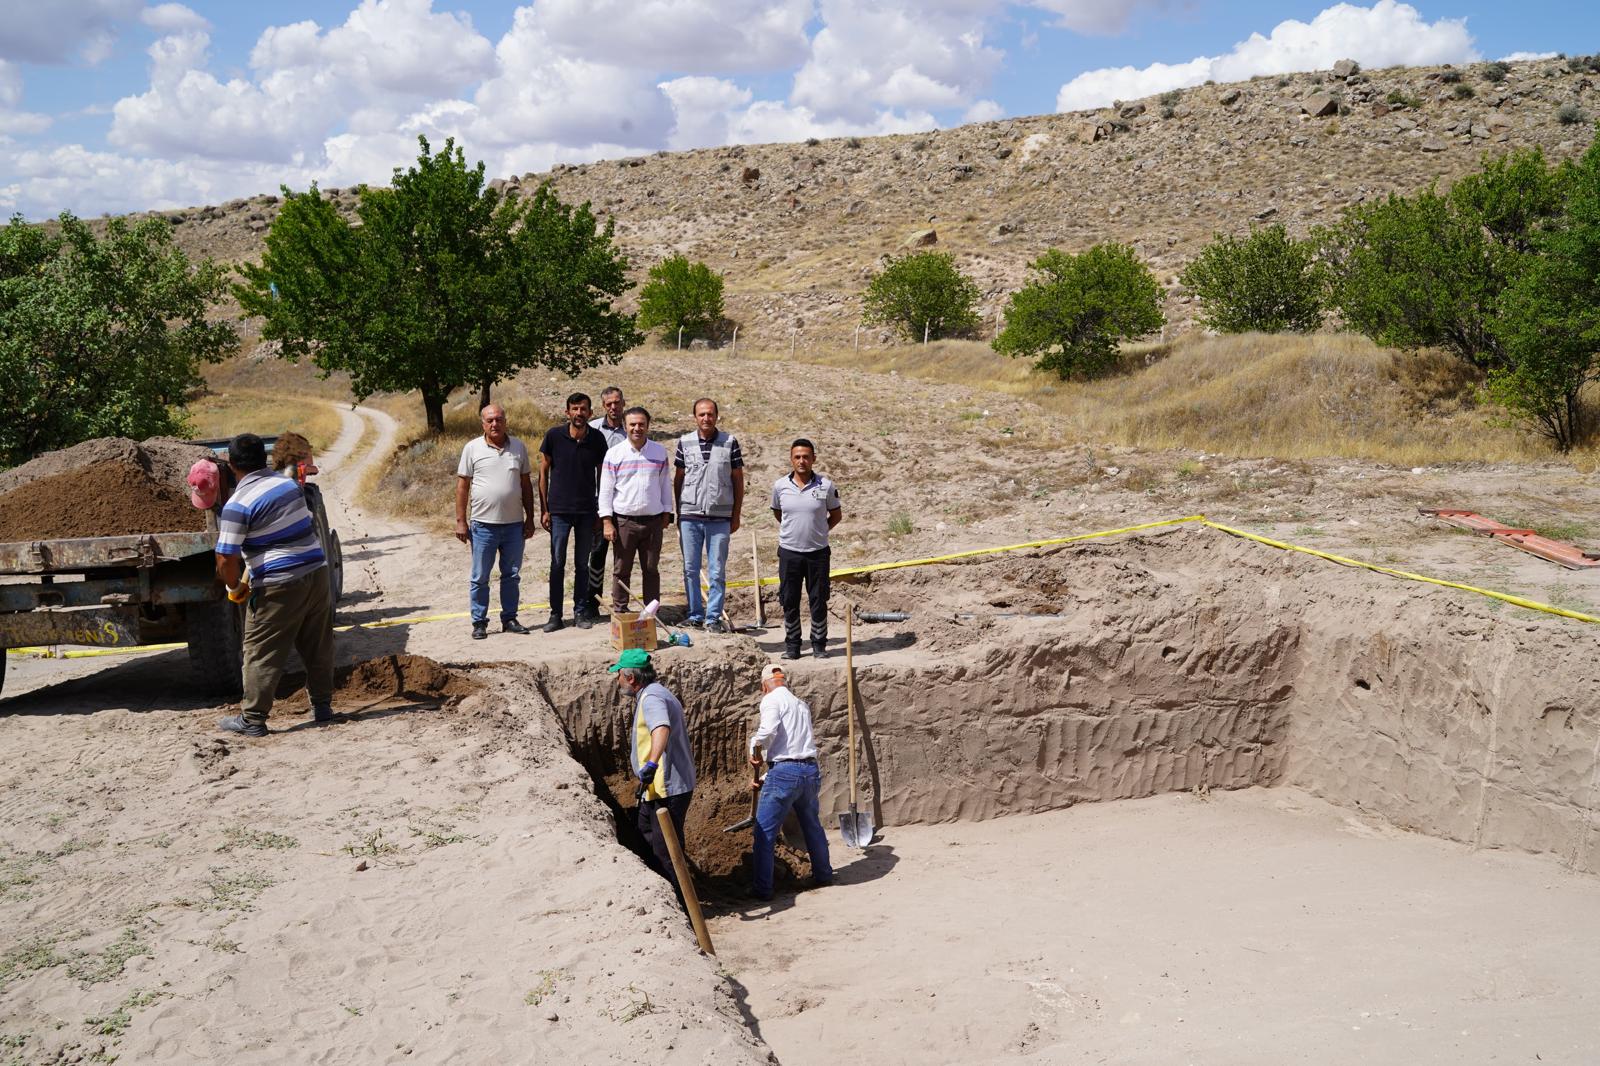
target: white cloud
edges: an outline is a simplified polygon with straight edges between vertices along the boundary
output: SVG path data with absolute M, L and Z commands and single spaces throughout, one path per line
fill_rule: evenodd
M 1028 0 L 1030 6 L 1051 12 L 1057 16 L 1054 24 L 1077 33 L 1089 35 L 1109 35 L 1124 32 L 1132 16 L 1142 7 L 1164 7 L 1170 5 L 1160 0 L 1056 0 Z
M 995 100 L 983 99 L 975 102 L 969 106 L 962 116 L 962 123 L 981 123 L 995 121 L 1005 116 L 1005 109 Z
M 1501 62 L 1514 62 L 1523 61 L 1546 60 L 1557 58 L 1561 53 L 1553 51 L 1544 52 L 1517 51 L 1501 57 Z
M 23 93 L 23 84 L 20 72 L 15 65 L 0 59 L 0 135 L 33 135 L 41 132 L 50 126 L 52 121 L 49 116 L 24 111 L 20 109 Z
M 208 20 L 181 3 L 162 3 L 145 9 L 139 16 L 142 23 L 162 34 L 168 34 L 208 30 L 212 27 Z
M 79 57 L 92 65 L 107 57 L 115 40 L 117 26 L 136 17 L 143 5 L 141 0 L 22 0 L 7 4 L 4 18 L 0 20 L 0 59 L 47 64 L 63 64 Z
M 765 71 L 791 68 L 805 59 L 809 46 L 805 28 L 814 11 L 811 0 L 541 0 L 530 8 L 529 28 L 538 30 L 549 44 L 563 53 L 602 62 L 683 74 Z
M 1256 75 L 1322 69 L 1342 58 L 1352 58 L 1369 67 L 1472 62 L 1480 58 L 1463 19 L 1439 19 L 1429 24 L 1413 6 L 1393 0 L 1378 0 L 1369 8 L 1341 2 L 1324 10 L 1308 23 L 1290 19 L 1280 23 L 1266 37 L 1256 33 L 1223 56 L 1198 58 L 1176 65 L 1158 63 L 1142 68 L 1104 68 L 1082 73 L 1061 87 L 1057 100 L 1058 112 L 1104 106 L 1116 99 L 1130 99 L 1214 80 L 1224 82 L 1244 80 Z
M 796 74 L 789 102 L 812 113 L 824 121 L 844 120 L 860 125 L 872 124 L 884 109 L 941 110 L 967 104 L 989 83 L 1003 56 L 984 42 L 985 23 L 995 5 L 984 0 L 954 0 L 922 4 L 898 0 L 860 6 L 848 0 L 822 0 L 823 27 L 813 38 L 811 56 Z

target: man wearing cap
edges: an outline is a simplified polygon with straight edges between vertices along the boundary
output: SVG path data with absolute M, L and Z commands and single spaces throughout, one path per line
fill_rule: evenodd
M 694 764 L 682 704 L 658 679 L 649 654 L 638 648 L 624 651 L 609 671 L 617 674 L 619 687 L 635 697 L 630 764 L 640 783 L 637 828 L 650 846 L 654 861 L 651 865 L 672 883 L 681 905 L 683 898 L 655 811 L 665 807 L 681 842 L 684 837 L 685 820 L 696 778 Z
M 818 799 L 820 780 L 810 707 L 787 688 L 783 668 L 773 663 L 763 667 L 759 726 L 749 743 L 749 762 L 758 772 L 763 763 L 769 767 L 761 788 L 755 820 L 752 893 L 758 900 L 771 900 L 773 892 L 774 845 L 783 824 L 792 809 L 800 822 L 810 859 L 814 883 L 819 887 L 829 884 L 833 878 L 826 836 L 820 821 Z
M 269 469 L 263 440 L 255 434 L 241 434 L 230 441 L 228 464 L 238 482 L 219 517 L 215 549 L 216 570 L 233 599 L 245 598 L 243 633 L 243 696 L 239 715 L 225 717 L 219 724 L 224 730 L 252 737 L 266 736 L 266 719 L 292 650 L 298 653 L 305 668 L 314 721 L 325 722 L 332 718 L 333 664 L 333 605 L 325 558 L 300 484 Z M 248 566 L 248 597 L 242 588 Z
M 814 471 L 815 447 L 809 439 L 797 438 L 790 448 L 791 472 L 774 482 L 770 507 L 780 523 L 778 556 L 779 560 L 780 601 L 784 612 L 785 640 L 784 659 L 798 659 L 801 653 L 800 595 L 803 583 L 809 602 L 811 644 L 814 657 L 826 656 L 830 558 L 829 533 L 843 518 L 838 488 L 831 480 Z

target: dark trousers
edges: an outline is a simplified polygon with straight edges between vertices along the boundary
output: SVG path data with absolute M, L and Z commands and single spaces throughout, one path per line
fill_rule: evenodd
M 803 582 L 808 597 L 810 612 L 810 640 L 814 648 L 824 648 L 827 640 L 827 605 L 830 589 L 829 575 L 831 550 L 826 548 L 808 552 L 791 551 L 780 547 L 778 552 L 779 594 L 784 616 L 786 650 L 797 652 L 801 646 L 800 597 Z
M 612 612 L 624 612 L 628 610 L 630 582 L 636 554 L 642 572 L 642 601 L 645 605 L 660 598 L 660 581 L 659 566 L 662 547 L 662 519 L 658 516 L 639 518 L 616 515 L 614 521 L 616 536 L 613 566 Z
M 247 722 L 264 724 L 292 652 L 298 652 L 307 674 L 307 689 L 314 705 L 327 706 L 334 688 L 334 641 L 332 627 L 334 612 L 327 568 L 320 567 L 285 584 L 256 587 L 251 594 L 243 624 L 243 696 L 240 712 Z
M 637 827 L 649 846 L 653 860 L 650 864 L 656 871 L 666 877 L 672 885 L 680 905 L 684 905 L 683 895 L 676 876 L 669 850 L 657 818 L 656 810 L 665 806 L 676 831 L 681 847 L 685 848 L 685 822 L 692 795 L 692 791 L 670 796 L 662 800 L 641 799 L 638 811 Z
M 606 561 L 609 542 L 601 535 L 596 535 L 587 562 L 589 582 L 589 598 L 587 602 L 578 604 L 574 611 L 581 609 L 591 615 L 597 615 L 599 610 L 599 598 L 606 587 Z
M 591 552 L 596 516 L 592 514 L 572 514 L 552 513 L 550 526 L 551 556 L 548 597 L 551 618 L 563 618 L 567 545 L 570 538 L 573 544 L 574 594 L 573 598 L 574 616 L 587 613 L 592 595 L 588 562 Z

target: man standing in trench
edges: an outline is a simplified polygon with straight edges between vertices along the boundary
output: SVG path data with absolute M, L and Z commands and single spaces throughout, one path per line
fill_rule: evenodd
M 820 887 L 832 883 L 833 875 L 826 836 L 820 821 L 818 796 L 820 779 L 810 708 L 787 688 L 784 670 L 774 663 L 763 667 L 759 725 L 749 744 L 749 762 L 757 773 L 764 763 L 769 768 L 762 784 L 755 818 L 752 895 L 763 902 L 773 898 L 774 845 L 785 819 L 792 809 L 800 822 L 810 859 L 814 883 Z
M 251 737 L 267 736 L 266 720 L 291 652 L 298 651 L 307 674 L 307 687 L 316 723 L 332 719 L 333 663 L 333 605 L 326 561 L 300 484 L 269 469 L 263 439 L 247 432 L 230 441 L 228 462 L 237 484 L 220 514 L 215 548 L 216 570 L 233 599 L 244 596 L 243 651 L 243 696 L 239 715 L 222 718 L 221 729 Z M 249 589 L 242 584 L 248 562 Z
M 684 839 L 685 820 L 697 779 L 682 704 L 658 679 L 650 655 L 641 649 L 625 650 L 609 671 L 617 674 L 619 687 L 636 699 L 629 762 L 640 783 L 637 828 L 648 843 L 654 860 L 651 865 L 670 880 L 682 905 L 683 895 L 655 812 L 665 807 L 681 843 Z
M 520 595 L 520 571 L 526 542 L 538 524 L 528 451 L 522 441 L 509 435 L 505 410 L 497 404 L 488 404 L 480 412 L 483 435 L 465 444 L 459 462 L 455 505 L 456 539 L 471 546 L 472 560 L 469 595 L 473 639 L 487 638 L 490 578 L 498 555 L 500 575 L 500 601 L 502 630 L 507 633 L 524 634 L 531 632 L 516 619 Z

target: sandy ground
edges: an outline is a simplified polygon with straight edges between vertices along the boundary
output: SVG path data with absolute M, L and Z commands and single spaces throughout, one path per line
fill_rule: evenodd
M 897 828 L 863 854 L 836 845 L 839 887 L 805 892 L 779 906 L 726 915 L 713 924 L 723 958 L 766 1040 L 787 1066 L 849 1062 L 1208 1064 L 1365 1063 L 1593 1063 L 1600 1057 L 1600 1029 L 1595 1022 L 1600 963 L 1591 948 L 1600 931 L 1600 895 L 1594 881 L 1525 857 L 1484 853 L 1394 830 L 1289 788 L 1193 796 L 1174 795 L 977 823 Z
M 1600 1052 L 1589 999 L 1600 891 L 1552 862 L 1482 853 L 1356 821 L 1302 794 L 1278 790 L 1094 805 L 1028 818 L 887 830 L 882 842 L 842 868 L 839 888 L 781 898 L 779 907 L 720 911 L 721 962 L 700 957 L 664 886 L 619 844 L 540 687 L 522 673 L 538 664 L 594 669 L 607 656 L 600 630 L 470 641 L 465 620 L 379 625 L 465 609 L 466 549 L 451 539 L 350 506 L 354 485 L 396 439 L 392 417 L 363 407 L 344 411 L 345 433 L 318 463 L 347 564 L 342 663 L 411 652 L 472 671 L 489 693 L 345 690 L 339 708 L 358 715 L 331 729 L 306 728 L 303 698 L 286 702 L 264 744 L 218 738 L 217 708 L 187 694 L 183 651 L 122 658 L 10 661 L 1 746 L 0 808 L 0 1061 L 298 1061 L 757 1062 L 772 1048 L 781 1061 L 1057 1062 L 1592 1061 Z M 771 403 L 740 431 L 764 440 L 827 387 L 858 399 L 837 414 L 894 429 L 853 438 L 823 463 L 845 483 L 852 524 L 838 538 L 837 565 L 975 548 L 1198 511 L 1319 546 L 1527 593 L 1600 603 L 1600 574 L 1577 574 L 1414 518 L 1415 505 L 1463 503 L 1580 518 L 1600 514 L 1600 489 L 1559 467 L 1394 471 L 1359 465 L 1215 461 L 1199 479 L 1171 476 L 1181 457 L 1098 452 L 1037 455 L 963 415 L 982 395 L 908 382 L 890 396 L 852 372 L 788 367 Z M 890 671 L 957 658 L 958 625 L 921 647 L 866 633 L 860 668 Z M 830 692 L 829 744 L 838 744 L 839 660 L 800 664 L 801 683 Z M 928 453 L 968 456 L 971 470 L 941 487 L 911 474 Z M 755 396 L 772 378 L 771 366 L 715 365 L 726 389 Z M 633 375 L 667 376 L 690 365 L 662 355 L 617 371 L 633 398 L 653 399 Z M 532 543 L 523 601 L 543 600 L 543 540 Z M 771 655 L 782 639 L 773 628 L 725 643 Z M 1463 595 L 1396 584 L 1373 603 Z M 776 476 L 777 451 L 750 447 L 756 484 Z M 938 419 L 900 429 L 893 410 L 938 410 Z M 899 510 L 916 516 L 911 534 L 888 535 L 886 523 Z M 952 601 L 994 605 L 987 589 L 964 589 Z M 1024 419 L 1027 405 L 996 398 L 993 410 Z M 689 656 L 710 662 L 719 647 L 703 637 Z M 924 571 L 932 589 L 958 572 Z

